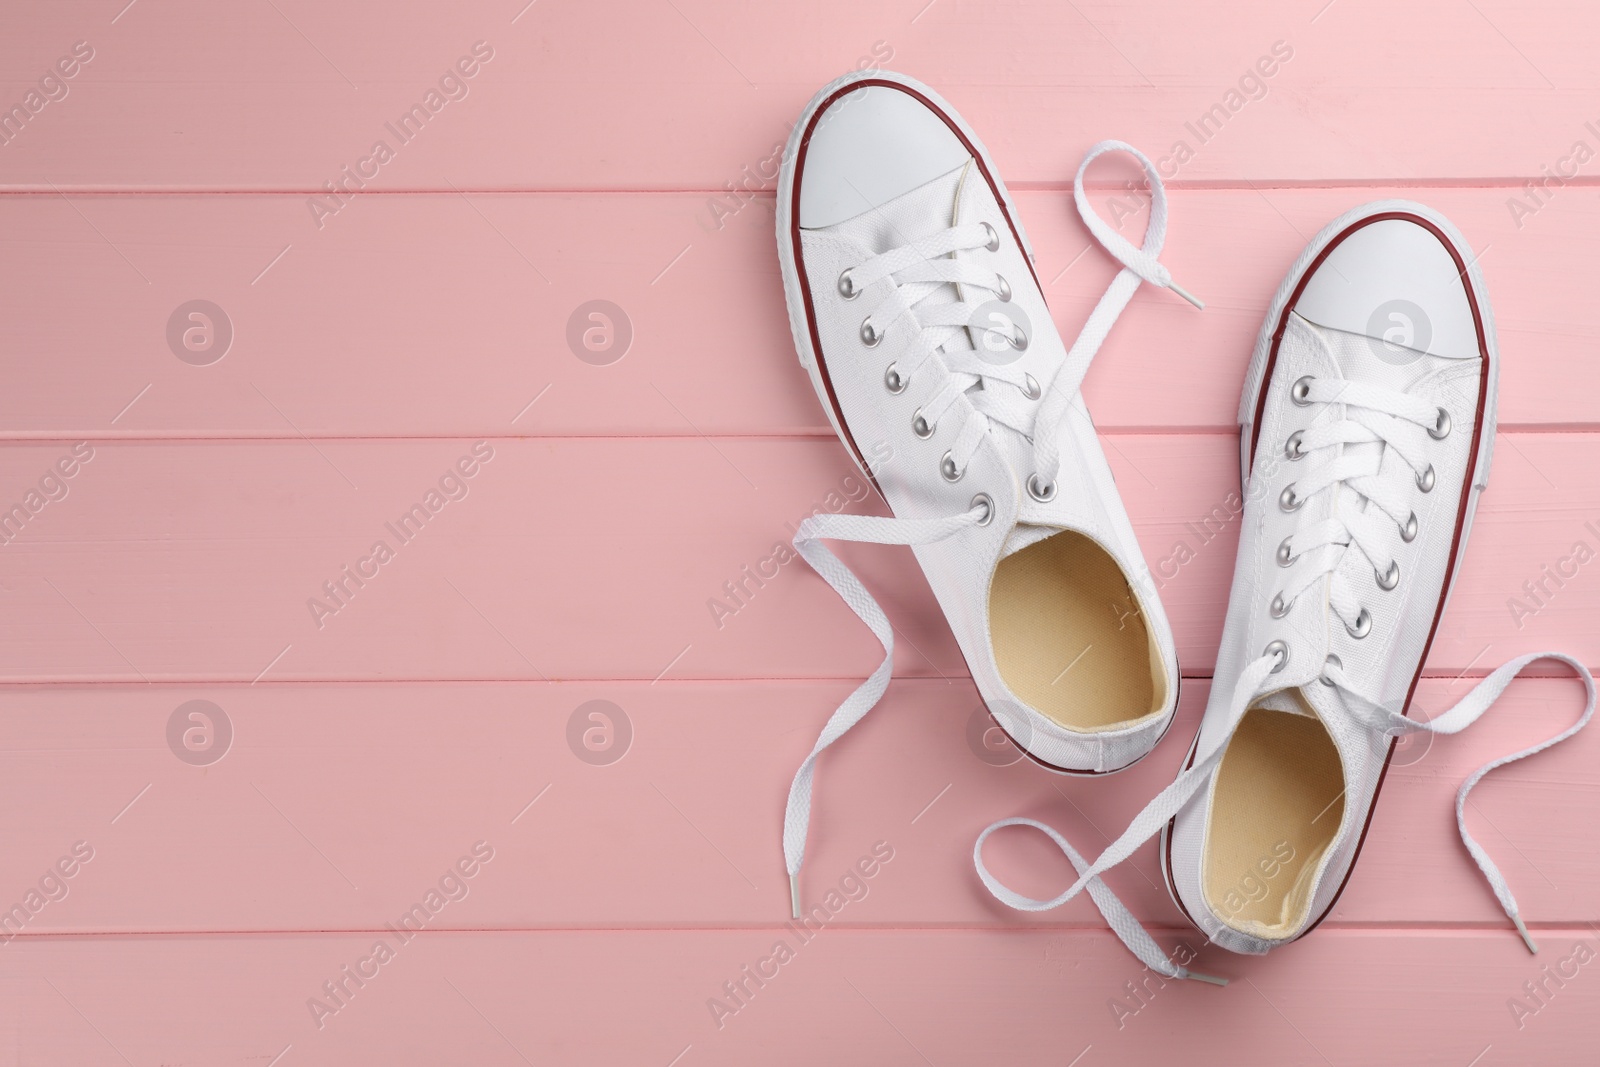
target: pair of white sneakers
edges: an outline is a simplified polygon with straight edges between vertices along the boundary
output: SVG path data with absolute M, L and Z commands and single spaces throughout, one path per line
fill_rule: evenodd
M 777 241 L 797 350 L 835 429 L 895 516 L 815 515 L 800 525 L 794 546 L 880 639 L 885 660 L 832 716 L 790 787 L 783 838 L 795 917 L 817 758 L 879 701 L 891 677 L 893 629 L 872 596 L 821 540 L 911 545 L 951 626 L 989 712 L 1022 751 L 1057 772 L 1096 775 L 1125 769 L 1150 752 L 1172 723 L 1181 684 L 1173 637 L 1079 389 L 1092 357 L 1141 281 L 1166 288 L 1200 306 L 1158 261 L 1167 222 L 1164 189 L 1148 158 L 1120 141 L 1097 144 L 1077 172 L 1074 200 L 1090 232 L 1123 266 L 1069 349 L 1050 318 L 1016 208 L 978 137 L 932 90 L 902 75 L 867 71 L 824 87 L 793 128 L 778 186 Z M 1238 561 L 1207 709 L 1183 770 L 1091 864 L 1052 829 L 1029 819 L 999 821 L 974 846 L 978 875 L 996 898 L 1020 910 L 1048 910 L 1087 890 L 1115 932 L 1146 965 L 1164 976 L 1206 978 L 1173 963 L 1098 877 L 1160 833 L 1163 871 L 1176 904 L 1211 941 L 1236 952 L 1263 953 L 1305 934 L 1327 915 L 1353 868 L 1397 735 L 1415 729 L 1454 734 L 1477 719 L 1529 662 L 1547 656 L 1572 666 L 1588 689 L 1583 717 L 1554 738 L 1483 767 L 1463 784 L 1456 805 L 1462 840 L 1532 949 L 1505 879 L 1465 829 L 1466 795 L 1487 771 L 1572 737 L 1593 715 L 1595 686 L 1583 664 L 1555 652 L 1517 658 L 1492 673 L 1452 709 L 1426 722 L 1406 716 L 1487 479 L 1493 450 L 1498 353 L 1483 280 L 1465 242 L 1447 220 L 1420 204 L 1390 200 L 1359 207 L 1329 224 L 1299 257 L 1275 296 L 1251 358 L 1239 411 L 1244 499 Z M 1005 887 L 983 865 L 984 839 L 1017 823 L 1045 831 L 1072 861 L 1081 877 L 1053 901 L 1032 900 Z M 1142 247 L 1135 248 L 1091 210 L 1082 181 L 1089 162 L 1108 150 L 1132 153 L 1147 174 L 1152 208 Z

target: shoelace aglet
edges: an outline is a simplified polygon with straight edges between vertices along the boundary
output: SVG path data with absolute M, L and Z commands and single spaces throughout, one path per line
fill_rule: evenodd
M 1224 987 L 1229 984 L 1229 980 L 1225 978 L 1209 975 L 1189 970 L 1185 970 L 1183 976 L 1188 979 L 1198 980 L 1203 982 L 1221 987 Z
M 1167 287 L 1181 297 L 1190 303 L 1198 309 L 1203 310 L 1205 306 L 1204 302 L 1194 295 L 1183 288 L 1174 281 L 1169 281 Z
M 792 918 L 797 920 L 801 918 L 800 893 L 799 889 L 798 872 L 789 875 L 789 880 L 791 892 Z
M 1538 946 L 1532 939 L 1526 927 L 1518 914 L 1511 914 L 1510 916 L 1517 930 L 1521 936 L 1530 953 L 1537 954 L 1538 950 Z

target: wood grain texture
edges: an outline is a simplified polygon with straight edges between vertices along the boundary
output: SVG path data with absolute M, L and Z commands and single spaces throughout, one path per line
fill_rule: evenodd
M 1399 1063 L 1579 1063 L 1594 1037 L 1593 1015 L 1600 998 L 1587 966 L 1519 1026 L 1507 1003 L 1541 973 L 1515 939 L 1454 931 L 1399 939 L 1387 932 L 1329 932 L 1281 954 L 1255 959 L 1201 951 L 1206 964 L 1237 976 L 1225 991 L 1195 983 L 1147 984 L 1137 1001 L 1126 986 L 1147 979 L 1110 934 L 980 931 L 844 931 L 824 927 L 765 983 L 718 1029 L 708 1002 L 771 954 L 785 927 L 744 931 L 425 934 L 400 949 L 318 1029 L 306 1001 L 373 952 L 374 935 L 76 939 L 8 948 L 2 972 L 17 1013 L 8 1017 L 20 1063 L 55 1057 L 85 1065 L 163 1062 L 182 1056 L 209 1062 L 380 1062 L 527 1064 L 574 1056 L 595 1062 L 815 1063 L 819 1056 L 838 1062 L 965 1063 L 1159 1062 L 1183 1046 L 1186 1062 L 1219 1066 L 1240 1062 L 1306 1065 L 1368 1061 L 1373 1049 Z M 1583 928 L 1550 933 L 1550 958 L 1572 959 L 1575 944 L 1595 945 L 1594 932 Z
M 378 930 L 406 915 L 478 842 L 495 855 L 426 926 L 430 929 L 740 928 L 781 923 L 788 901 L 778 834 L 787 780 L 850 683 L 614 682 L 561 684 L 483 683 L 27 688 L 8 692 L 0 805 L 33 814 L 14 830 L 0 867 L 1 918 L 75 842 L 86 842 L 94 855 L 29 922 L 0 931 L 21 941 L 57 933 Z M 838 924 L 877 927 L 1104 926 L 1087 899 L 1049 915 L 1004 917 L 979 888 L 971 865 L 971 841 L 992 818 L 1021 813 L 1055 824 L 1085 852 L 1100 849 L 1176 772 L 1185 748 L 1167 744 L 1133 770 L 1102 782 L 1054 776 L 996 743 L 971 682 L 897 681 L 883 705 L 823 759 L 803 889 L 808 905 L 825 899 L 881 841 L 895 856 Z M 1359 927 L 1456 925 L 1513 934 L 1455 835 L 1452 800 L 1458 783 L 1481 764 L 1565 727 L 1582 706 L 1575 681 L 1525 680 L 1470 734 L 1400 750 L 1360 865 L 1330 924 Z M 1493 775 L 1474 797 L 1470 823 L 1510 880 L 1534 928 L 1588 922 L 1598 870 L 1594 852 L 1573 846 L 1600 814 L 1599 742 L 1589 736 Z M 990 863 L 1012 883 L 1046 897 L 1070 880 L 1070 868 L 1040 837 L 1000 836 L 988 848 Z M 220 760 L 200 767 L 175 760 L 166 731 L 176 709 L 194 700 L 210 700 L 229 724 L 231 743 Z M 1176 930 L 1185 924 L 1166 894 L 1153 842 L 1107 880 L 1141 918 Z M 1206 680 L 1186 681 L 1175 738 L 1192 736 L 1209 689 Z M 1467 682 L 1427 681 L 1417 705 L 1435 716 L 1466 691 Z M 580 759 L 573 724 L 611 730 L 591 739 L 606 764 Z M 592 701 L 605 701 L 609 723 L 588 718 Z
M 0 550 L 0 584 L 12 607 L 0 620 L 0 676 L 12 681 L 188 681 L 454 679 L 865 678 L 881 656 L 868 630 L 787 547 L 793 526 L 814 510 L 872 510 L 870 493 L 837 441 L 670 438 L 168 443 L 98 442 L 58 501 L 46 502 Z M 1600 461 L 1593 434 L 1502 434 L 1491 482 L 1427 668 L 1432 674 L 1484 673 L 1509 656 L 1554 645 L 1600 664 L 1599 583 L 1575 545 L 1600 546 L 1600 493 L 1586 471 Z M 1204 676 L 1213 662 L 1234 560 L 1239 502 L 1236 440 L 1219 435 L 1107 437 L 1108 454 L 1175 630 L 1182 670 Z M 897 626 L 897 660 L 905 676 L 958 677 L 967 672 L 910 551 L 853 544 L 842 549 Z M 9 446 L 0 457 L 5 501 L 24 501 L 72 446 L 32 443 Z M 477 448 L 494 454 L 468 479 L 453 473 Z
M 21 356 L 0 403 L 0 433 L 13 437 L 319 437 L 832 434 L 795 355 L 774 253 L 772 198 L 761 197 L 711 230 L 705 196 L 683 195 L 364 196 L 318 231 L 295 196 L 0 196 L 0 315 Z M 1109 432 L 1234 432 L 1240 380 L 1272 294 L 1303 244 L 1331 218 L 1370 198 L 1423 195 L 1394 189 L 1179 191 L 1172 196 L 1167 262 L 1177 278 L 1209 301 L 1201 313 L 1169 294 L 1143 286 L 1097 357 L 1084 388 L 1098 426 Z M 1585 272 L 1564 269 L 1600 240 L 1600 205 L 1590 190 L 1564 189 L 1519 228 L 1498 194 L 1451 188 L 1422 196 L 1463 228 L 1488 279 L 1503 356 L 1502 425 L 1532 429 L 1593 427 L 1600 380 L 1600 324 Z M 1091 242 L 1064 191 L 1021 193 L 1021 209 L 1059 329 L 1070 342 L 1113 275 L 1113 261 Z M 173 357 L 165 331 L 175 308 L 198 297 L 218 303 L 233 325 L 233 345 L 217 363 L 196 367 Z M 627 353 L 607 366 L 584 363 L 569 348 L 567 325 L 581 305 L 599 298 L 620 306 L 633 331 Z M 1095 193 L 1096 209 L 1136 235 L 1146 220 L 1145 201 L 1112 187 Z
M 96 50 L 61 101 L 47 105 L 5 151 L 7 180 L 29 185 L 319 191 L 386 137 L 396 156 L 371 182 L 375 189 L 722 189 L 771 156 L 811 93 L 842 72 L 885 64 L 937 86 L 981 133 L 1012 182 L 1068 181 L 1086 147 L 1108 135 L 1163 151 L 1184 140 L 1194 154 L 1177 172 L 1183 181 L 1375 181 L 1523 179 L 1556 162 L 1593 119 L 1592 11 L 1576 0 L 1540 4 L 1535 13 L 1504 0 L 1471 5 L 1343 0 L 1335 8 L 1254 0 L 1221 8 L 1151 0 L 1073 4 L 825 3 L 786 7 L 736 0 L 620 4 L 603 15 L 573 0 L 542 0 L 534 7 L 498 0 L 385 8 L 288 0 L 226 12 L 203 0 L 140 5 L 115 21 L 119 0 L 81 0 L 14 12 L 1 57 L 15 98 L 81 39 Z M 387 130 L 481 40 L 495 56 L 406 143 Z M 1256 87 L 1239 84 L 1279 42 L 1293 55 Z

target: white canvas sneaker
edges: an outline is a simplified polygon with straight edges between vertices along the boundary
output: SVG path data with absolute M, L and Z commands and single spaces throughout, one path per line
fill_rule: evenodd
M 1055 901 L 1031 901 L 1003 887 L 982 867 L 982 839 L 1009 820 L 985 831 L 974 856 L 982 876 L 999 898 L 1028 910 L 1054 906 L 1099 883 L 1097 876 L 1159 831 L 1163 868 L 1175 901 L 1209 940 L 1235 952 L 1263 953 L 1304 935 L 1328 914 L 1353 869 L 1397 736 L 1412 729 L 1452 734 L 1475 722 L 1528 663 L 1547 656 L 1572 666 L 1587 687 L 1587 705 L 1577 723 L 1551 739 L 1482 767 L 1461 786 L 1455 810 L 1462 839 L 1529 948 L 1533 947 L 1503 876 L 1465 829 L 1466 796 L 1486 772 L 1565 740 L 1587 724 L 1595 707 L 1594 683 L 1584 665 L 1557 652 L 1522 656 L 1494 671 L 1453 708 L 1426 722 L 1406 715 L 1450 591 L 1491 463 L 1499 359 L 1487 295 L 1468 245 L 1446 219 L 1420 204 L 1389 200 L 1358 208 L 1328 225 L 1297 260 L 1273 301 L 1253 354 L 1239 413 L 1245 503 L 1236 571 L 1208 707 L 1183 772 L 1092 866 L 1074 857 L 1081 880 Z M 1132 949 L 1161 974 L 1196 978 L 1169 962 L 1113 899 L 1101 907 Z
M 1138 156 L 1151 180 L 1152 213 L 1143 248 L 1135 248 L 1092 214 L 1078 175 L 1076 201 L 1096 239 L 1124 264 L 1069 352 L 1051 321 L 1013 202 L 975 134 L 932 90 L 900 75 L 871 71 L 834 81 L 812 100 L 789 138 L 778 189 L 777 238 L 795 344 L 832 424 L 896 517 L 816 515 L 800 525 L 794 546 L 875 633 L 886 651 L 881 666 L 832 716 L 790 787 L 783 838 L 796 915 L 816 758 L 878 702 L 891 676 L 893 631 L 874 599 L 820 539 L 912 545 L 990 712 L 1023 752 L 1058 771 L 1095 774 L 1121 770 L 1149 752 L 1173 720 L 1179 682 L 1173 638 L 1078 388 L 1094 353 L 1141 280 L 1176 289 L 1157 257 L 1165 236 L 1165 196 L 1150 161 Z M 1089 158 L 1126 146 L 1109 141 Z

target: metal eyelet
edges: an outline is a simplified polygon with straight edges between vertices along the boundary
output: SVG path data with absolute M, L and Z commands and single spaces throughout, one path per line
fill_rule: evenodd
M 1400 572 L 1398 561 L 1392 561 L 1389 569 L 1385 572 L 1379 572 L 1375 570 L 1375 579 L 1380 589 L 1387 591 L 1393 590 L 1399 584 Z
M 1287 644 L 1282 640 L 1274 640 L 1263 649 L 1263 656 L 1274 656 L 1277 660 L 1270 673 L 1279 673 L 1287 664 L 1289 657 L 1289 650 Z
M 1327 675 L 1326 670 L 1329 665 L 1339 668 L 1342 672 L 1342 660 L 1335 654 L 1329 654 L 1325 660 L 1325 666 L 1323 671 L 1319 676 L 1319 680 L 1323 685 L 1332 687 L 1334 683 Z
M 1436 483 L 1436 477 L 1433 465 L 1429 464 L 1426 470 L 1416 478 L 1416 483 L 1419 490 L 1424 493 L 1428 493 L 1432 491 Z
M 981 225 L 988 237 L 987 242 L 984 247 L 991 252 L 998 251 L 1000 242 L 998 232 L 988 223 L 984 221 Z
M 1296 430 L 1286 441 L 1284 450 L 1287 458 L 1291 461 L 1297 461 L 1305 457 L 1305 453 L 1302 448 L 1302 442 L 1304 434 L 1304 430 Z
M 1306 406 L 1310 403 L 1309 396 L 1311 384 L 1314 380 L 1312 376 L 1303 376 L 1292 385 L 1290 391 L 1290 399 L 1297 406 Z
M 935 433 L 936 424 L 928 422 L 919 407 L 914 414 L 911 425 L 914 435 L 921 440 L 927 440 Z
M 940 462 L 940 473 L 947 482 L 954 483 L 960 481 L 965 471 L 957 468 L 951 452 L 946 450 Z
M 1274 619 L 1280 619 L 1287 615 L 1292 608 L 1293 601 L 1285 602 L 1281 593 L 1275 596 L 1269 607 L 1269 614 Z
M 1041 485 L 1038 474 L 1034 473 L 1028 479 L 1026 485 L 1027 492 L 1034 500 L 1042 503 L 1051 501 L 1056 496 L 1056 488 L 1055 484 Z
M 896 362 L 891 362 L 886 369 L 884 375 L 884 384 L 889 393 L 898 395 L 904 391 L 908 381 L 898 373 Z
M 883 339 L 884 331 L 880 331 L 872 324 L 871 318 L 863 319 L 860 331 L 860 338 L 864 345 L 869 348 L 876 347 Z
M 998 299 L 1002 302 L 1010 302 L 1013 298 L 1013 293 L 1009 284 L 1004 277 L 997 273 L 997 291 Z
M 987 493 L 979 493 L 973 498 L 969 507 L 976 507 L 981 506 L 985 508 L 985 516 L 976 523 L 981 527 L 988 526 L 992 521 L 996 510 L 992 499 Z
M 844 300 L 853 300 L 860 294 L 860 290 L 855 286 L 850 270 L 846 269 L 840 274 L 837 285 L 840 294 Z
M 1419 532 L 1419 525 L 1417 517 L 1414 511 L 1409 514 L 1407 521 L 1399 527 L 1401 538 L 1403 542 L 1408 543 L 1413 542 Z
M 1291 537 L 1285 537 L 1278 548 L 1276 555 L 1277 564 L 1281 567 L 1289 567 L 1298 559 L 1298 555 L 1292 553 Z
M 1287 485 L 1280 495 L 1279 500 L 1280 509 L 1285 512 L 1295 512 L 1303 505 L 1304 500 L 1295 493 L 1294 484 Z
M 1029 339 L 1025 332 L 1019 327 L 1017 330 L 1017 337 L 1012 337 L 1008 336 L 1006 339 L 1011 348 L 1019 352 L 1026 351 L 1029 345 Z
M 1365 607 L 1361 608 L 1354 626 L 1346 624 L 1347 630 L 1352 637 L 1358 640 L 1365 638 L 1372 630 L 1372 616 Z
M 1448 436 L 1451 431 L 1452 425 L 1451 417 L 1445 408 L 1439 406 L 1435 425 L 1428 430 L 1429 436 L 1436 440 L 1442 440 Z
M 1042 388 L 1037 380 L 1030 374 L 1025 374 L 1025 380 L 1023 388 L 1023 394 L 1025 398 L 1031 401 L 1038 401 L 1042 395 Z

